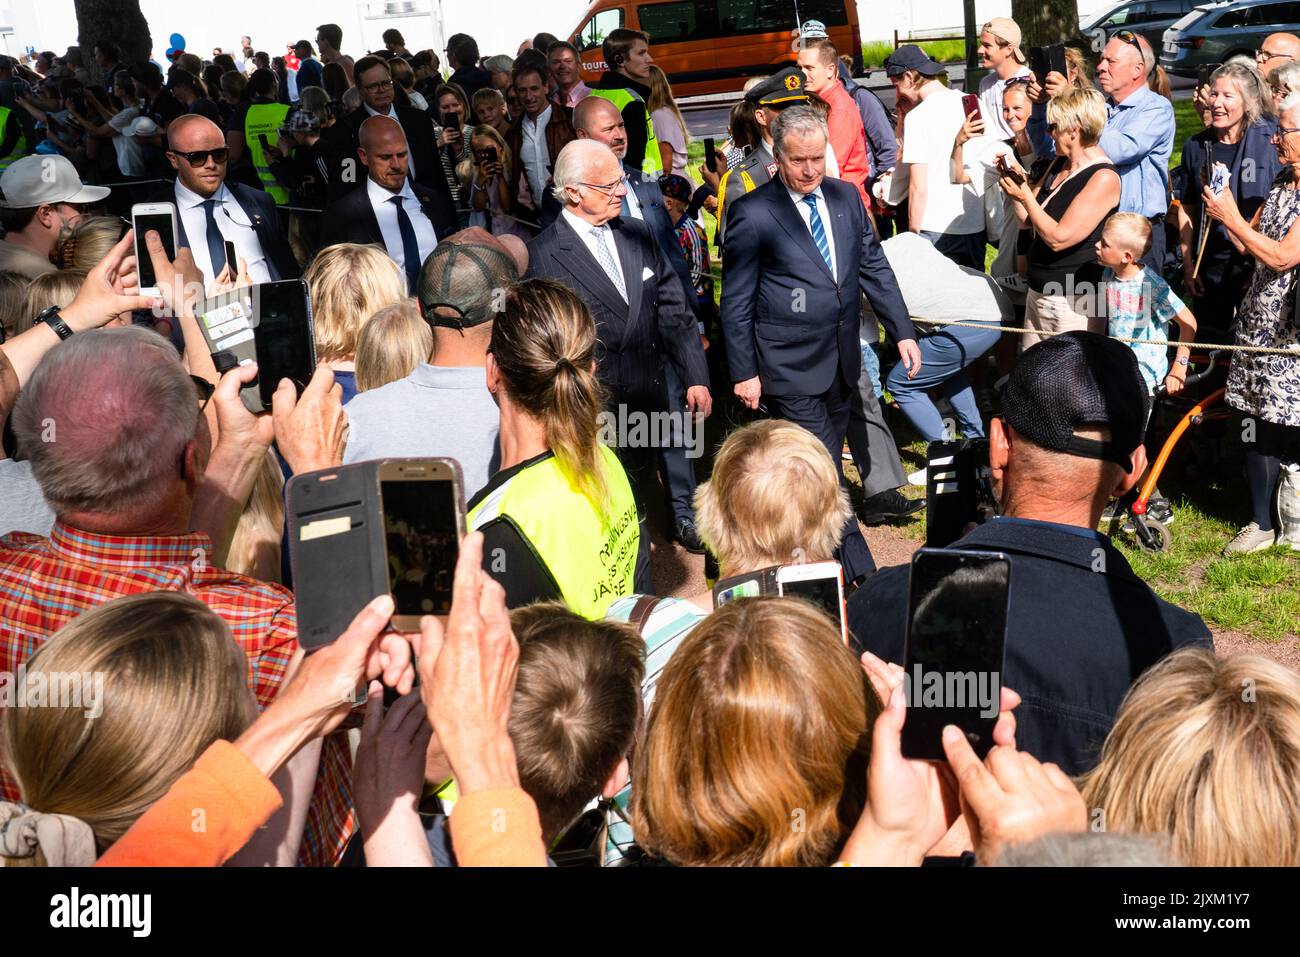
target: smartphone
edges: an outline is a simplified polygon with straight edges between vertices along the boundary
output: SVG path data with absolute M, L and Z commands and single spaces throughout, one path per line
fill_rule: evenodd
M 1196 88 L 1209 85 L 1211 75 L 1218 68 L 1218 64 L 1203 64 L 1198 67 Z
M 257 137 L 263 151 L 268 152 L 272 151 L 273 147 L 265 133 L 258 133 Z
M 1051 64 L 1046 46 L 1031 46 L 1028 51 L 1028 64 L 1037 84 L 1041 87 L 1045 87 L 1046 78 L 1051 69 Z
M 496 162 L 496 149 L 490 148 L 476 149 L 474 152 L 477 164 L 481 165 Z
M 230 270 L 232 282 L 237 277 L 239 268 L 237 252 L 234 243 L 228 240 L 223 241 L 226 263 Z M 216 264 L 212 264 L 216 274 L 221 271 L 216 269 Z
M 452 114 L 444 114 L 439 115 L 440 126 L 444 128 L 448 128 L 454 131 L 459 131 L 460 129 L 456 116 Z
M 1068 76 L 1064 44 L 1060 42 L 1056 42 L 1046 46 L 1046 50 L 1048 61 L 1049 71 L 1057 73 L 1064 77 Z
M 973 116 L 982 120 L 982 114 L 980 108 L 979 96 L 971 93 L 967 93 L 962 96 L 962 103 L 964 114 L 968 119 Z
M 902 753 L 906 758 L 945 761 L 941 730 L 950 723 L 962 729 L 976 754 L 983 759 L 993 745 L 992 735 L 999 714 L 1010 583 L 1009 561 L 1003 553 L 923 548 L 913 556 L 909 584 L 909 615 L 904 669 L 907 710 L 902 736 Z
M 458 463 L 449 459 L 390 459 L 377 464 L 388 583 L 395 605 L 393 627 L 399 631 L 418 631 L 420 618 L 425 615 L 446 615 L 450 611 L 454 573 L 465 522 L 463 483 Z
M 801 598 L 812 603 L 838 623 L 842 639 L 847 645 L 848 635 L 846 622 L 843 573 L 840 563 L 833 561 L 781 566 L 777 572 L 778 595 Z
M 717 172 L 717 163 L 715 139 L 711 137 L 704 138 L 704 154 L 705 168 L 710 172 Z
M 241 398 L 248 409 L 255 414 L 268 410 L 280 380 L 287 378 L 296 384 L 301 392 L 314 374 L 316 363 L 310 299 L 307 284 L 302 280 L 294 279 L 240 288 L 204 301 L 196 309 L 200 327 L 219 371 L 256 361 L 259 375 L 241 390 Z
M 756 597 L 766 594 L 773 595 L 778 594 L 777 575 L 780 565 L 770 567 L 720 580 L 715 583 L 712 590 L 714 608 L 739 598 Z
M 133 204 L 131 214 L 140 296 L 159 296 L 157 281 L 145 241 L 145 232 L 156 231 L 160 236 L 169 262 L 176 259 L 177 210 L 174 203 Z
M 1001 173 L 1016 182 L 1022 184 L 1026 182 L 1026 177 L 1018 167 L 1008 164 L 1004 154 L 999 154 L 994 162 Z

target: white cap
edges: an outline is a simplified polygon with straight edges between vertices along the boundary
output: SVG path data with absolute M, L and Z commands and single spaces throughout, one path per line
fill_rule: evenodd
M 153 136 L 161 131 L 153 119 L 147 116 L 140 116 L 135 118 L 127 128 L 122 131 L 124 135 L 133 137 L 140 136 Z
M 30 155 L 15 161 L 0 177 L 0 192 L 5 197 L 0 203 L 3 208 L 26 208 L 63 203 L 74 205 L 86 205 L 101 201 L 111 193 L 107 187 L 83 185 L 72 163 L 66 157 L 55 155 Z
M 807 40 L 814 39 L 828 39 L 829 37 L 826 26 L 823 22 L 816 20 L 807 20 L 803 22 L 800 33 L 803 39 Z

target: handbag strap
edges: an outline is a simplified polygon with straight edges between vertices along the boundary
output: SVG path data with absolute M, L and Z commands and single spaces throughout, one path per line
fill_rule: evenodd
M 651 595 L 642 595 L 637 597 L 628 616 L 628 622 L 634 626 L 639 634 L 643 634 L 645 626 L 654 610 L 664 599 Z

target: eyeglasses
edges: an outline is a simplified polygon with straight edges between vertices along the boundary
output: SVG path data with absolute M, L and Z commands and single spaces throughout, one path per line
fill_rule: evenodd
M 361 88 L 372 93 L 377 93 L 385 89 L 393 88 L 394 84 L 391 79 L 388 79 L 365 85 Z
M 1262 63 L 1274 58 L 1282 58 L 1290 60 L 1295 60 L 1293 56 L 1282 53 L 1275 53 L 1264 49 L 1255 50 L 1255 58 L 1257 63 Z
M 1275 128 L 1274 137 L 1279 140 L 1284 136 L 1288 134 L 1300 132 L 1300 129 L 1294 128 L 1286 128 L 1279 126 Z
M 195 375 L 190 375 L 190 378 L 195 387 L 199 403 L 199 413 L 200 417 L 204 412 L 215 391 L 215 386 L 207 380 Z
M 192 168 L 203 168 L 210 157 L 218 167 L 227 163 L 229 152 L 228 146 L 212 149 L 187 152 L 172 150 L 167 151 L 173 155 L 184 157 Z
M 607 185 L 601 185 L 583 182 L 579 182 L 573 185 L 589 187 L 607 195 L 613 195 L 614 191 L 623 183 L 621 179 Z
M 1128 44 L 1132 45 L 1137 51 L 1141 59 L 1145 56 L 1137 35 L 1133 32 L 1128 30 L 1122 30 L 1116 32 L 1113 36 Z

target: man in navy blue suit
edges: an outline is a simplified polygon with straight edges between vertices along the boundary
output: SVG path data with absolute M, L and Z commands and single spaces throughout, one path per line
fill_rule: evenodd
M 234 243 L 237 258 L 245 260 L 251 281 L 259 283 L 298 277 L 299 273 L 272 197 L 266 192 L 226 180 L 228 153 L 224 135 L 218 126 L 198 114 L 187 114 L 172 122 L 167 131 L 167 157 L 178 176 L 172 188 L 153 199 L 158 202 L 174 202 L 177 207 L 177 246 L 191 249 L 195 264 L 203 274 L 205 287 L 210 285 L 226 268 L 225 242 Z
M 907 307 L 854 186 L 825 176 L 826 124 L 812 107 L 792 106 L 778 116 L 771 129 L 778 176 L 737 200 L 729 210 L 720 317 L 736 396 L 748 407 L 756 410 L 765 396 L 774 414 L 803 426 L 822 440 L 839 470 L 852 399 L 862 365 L 859 345 L 860 295 L 864 294 L 898 348 L 910 378 L 920 369 L 921 357 Z M 841 546 L 841 562 L 850 581 L 868 574 L 876 568 L 854 518 L 849 520 Z

